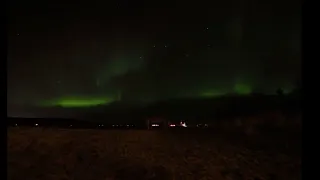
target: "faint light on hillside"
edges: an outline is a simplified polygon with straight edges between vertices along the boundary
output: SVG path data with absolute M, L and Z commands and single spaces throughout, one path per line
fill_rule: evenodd
M 40 125 L 36 123 L 35 126 L 38 127 Z

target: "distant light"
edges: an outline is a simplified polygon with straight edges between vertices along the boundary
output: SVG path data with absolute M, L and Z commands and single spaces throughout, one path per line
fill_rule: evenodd
M 177 125 L 174 124 L 170 124 L 170 127 L 175 127 Z
M 18 124 L 15 124 L 15 126 L 18 126 Z
M 210 29 L 208 28 L 207 26 L 206 30 Z
M 114 127 L 116 125 L 111 125 Z
M 102 124 L 101 126 L 103 127 L 105 125 Z
M 129 125 L 126 126 L 129 127 Z
M 142 59 L 142 56 L 140 56 L 140 59 Z
M 187 127 L 186 123 L 181 121 L 180 124 L 182 127 Z
M 69 126 L 72 127 L 72 125 Z
M 156 46 L 157 45 L 152 46 L 155 48 Z
M 163 46 L 166 48 L 167 48 L 167 45 Z
M 102 125 L 97 125 L 100 127 Z
M 35 126 L 39 126 L 39 124 L 35 124 Z
M 155 127 L 159 126 L 159 124 L 152 124 L 153 127 Z
M 18 32 L 17 36 L 21 35 L 19 34 Z

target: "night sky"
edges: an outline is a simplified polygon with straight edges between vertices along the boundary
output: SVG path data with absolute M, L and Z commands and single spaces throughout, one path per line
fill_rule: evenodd
M 9 111 L 14 114 L 14 107 L 45 106 L 79 107 L 110 103 L 119 100 L 145 102 L 180 97 L 208 97 L 231 93 L 246 94 L 254 92 L 273 93 L 279 88 L 289 91 L 295 87 L 301 76 L 301 52 L 300 47 L 301 39 L 301 6 L 299 0 L 270 0 L 182 1 L 159 2 L 155 1 L 131 1 L 127 0 L 95 2 L 91 1 L 72 3 L 52 1 L 23 1 L 11 0 L 8 5 L 8 41 L 7 98 Z

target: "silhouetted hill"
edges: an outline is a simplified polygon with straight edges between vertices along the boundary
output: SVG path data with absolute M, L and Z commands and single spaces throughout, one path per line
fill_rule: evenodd
M 237 115 L 256 114 L 265 111 L 279 110 L 283 110 L 298 109 L 300 104 L 299 100 L 288 97 L 283 98 L 275 95 L 268 95 L 264 96 L 225 96 L 216 98 L 186 99 L 177 99 L 159 102 L 149 106 L 144 111 L 149 115 L 175 115 L 179 114 L 183 116 L 204 115 L 212 115 L 216 114 L 225 115 L 229 114 L 237 116 Z

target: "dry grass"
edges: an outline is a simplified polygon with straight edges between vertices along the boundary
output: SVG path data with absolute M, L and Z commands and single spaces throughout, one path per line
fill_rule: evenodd
M 45 179 L 53 180 L 66 179 L 100 180 L 127 179 L 137 180 L 152 179 L 164 180 L 169 179 L 190 179 L 194 180 L 211 179 L 217 180 L 228 179 L 235 179 L 239 180 L 246 179 L 268 179 L 291 180 L 300 179 L 300 155 L 291 151 L 295 146 L 279 140 L 278 144 L 286 144 L 284 148 L 277 149 L 276 142 L 259 143 L 272 148 L 250 148 L 258 146 L 250 146 L 253 142 L 246 139 L 246 143 L 242 143 L 236 139 L 224 137 L 220 134 L 174 133 L 157 131 L 113 131 L 91 130 L 67 130 L 32 128 L 10 128 L 8 132 L 8 156 L 7 160 L 8 168 L 8 179 L 13 180 L 24 179 L 28 180 Z

